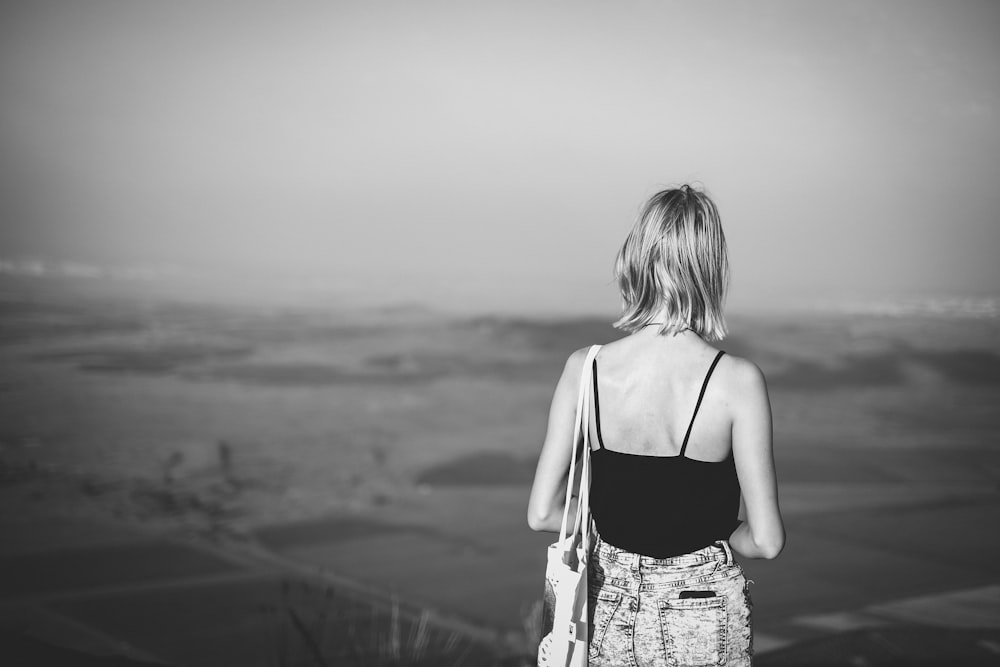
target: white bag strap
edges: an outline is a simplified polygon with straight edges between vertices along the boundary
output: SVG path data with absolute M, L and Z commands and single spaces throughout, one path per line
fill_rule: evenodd
M 591 456 L 592 452 L 589 434 L 591 396 L 592 392 L 588 389 L 588 396 L 585 402 L 586 407 L 584 417 L 582 421 L 582 430 L 584 434 L 583 449 L 584 457 L 578 495 L 580 506 L 578 513 L 578 522 L 580 526 L 582 543 L 581 543 L 584 553 L 589 553 L 589 544 L 592 522 L 590 512 L 590 492 Z M 592 372 L 588 377 L 588 387 L 592 387 Z M 593 360 L 591 360 L 590 369 L 593 365 Z
M 601 345 L 593 345 L 589 350 L 584 363 L 581 375 L 576 414 L 576 419 L 563 514 L 558 542 L 571 549 L 572 545 L 565 542 L 567 537 L 575 536 L 578 529 L 582 530 L 583 548 L 589 549 L 590 520 L 589 509 L 590 444 L 589 431 L 590 399 L 591 393 L 592 366 Z M 573 482 L 575 475 L 578 443 L 582 445 L 581 472 L 577 496 L 577 510 L 572 532 L 567 533 L 569 513 L 572 501 Z
M 591 523 L 589 509 L 589 488 L 591 453 L 590 449 L 589 428 L 590 403 L 588 390 L 588 397 L 585 401 L 585 406 L 582 420 L 583 436 L 581 471 L 577 497 L 577 510 L 574 526 L 574 536 L 578 528 L 581 532 L 581 548 L 585 554 L 589 551 L 589 529 Z M 590 386 L 590 376 L 588 376 L 588 386 Z

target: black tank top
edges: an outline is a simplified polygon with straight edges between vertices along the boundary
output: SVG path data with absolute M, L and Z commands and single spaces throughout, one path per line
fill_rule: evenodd
M 650 456 L 613 451 L 605 448 L 600 429 L 597 359 L 593 362 L 594 410 L 599 448 L 592 452 L 590 498 L 591 510 L 599 534 L 604 541 L 625 550 L 656 558 L 665 558 L 695 551 L 722 539 L 728 539 L 740 522 L 738 518 L 740 491 L 732 450 L 725 460 L 718 462 L 699 461 L 684 456 L 693 425 L 713 371 L 724 352 L 720 351 L 713 361 L 704 381 L 679 454 L 674 456 Z

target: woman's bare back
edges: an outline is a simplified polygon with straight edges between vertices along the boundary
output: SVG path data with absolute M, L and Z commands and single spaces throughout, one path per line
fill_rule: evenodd
M 723 461 L 732 451 L 732 414 L 727 390 L 727 378 L 730 366 L 744 361 L 724 354 L 715 368 L 693 424 L 691 420 L 706 376 L 719 351 L 690 332 L 665 336 L 656 335 L 651 326 L 646 332 L 641 332 L 604 346 L 598 357 L 600 416 L 604 447 L 614 451 L 650 456 L 676 456 L 680 453 L 687 429 L 692 426 L 685 457 L 704 461 Z

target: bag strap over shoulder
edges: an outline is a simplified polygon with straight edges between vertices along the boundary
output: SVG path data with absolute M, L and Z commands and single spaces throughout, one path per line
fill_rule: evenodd
M 583 549 L 589 549 L 590 528 L 589 493 L 590 461 L 591 455 L 589 428 L 592 387 L 591 383 L 593 362 L 602 345 L 592 345 L 584 362 L 580 380 L 573 441 L 568 474 L 563 516 L 559 536 L 560 544 L 566 544 L 566 538 L 574 536 L 580 529 Z M 576 474 L 577 452 L 580 452 L 580 474 L 576 497 L 576 514 L 572 530 L 568 532 L 568 519 L 573 500 L 573 490 Z

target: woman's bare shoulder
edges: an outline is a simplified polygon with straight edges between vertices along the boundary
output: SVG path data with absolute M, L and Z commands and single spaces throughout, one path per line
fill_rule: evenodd
M 722 357 L 717 370 L 724 380 L 720 383 L 726 388 L 726 392 L 733 403 L 740 404 L 755 403 L 762 397 L 766 399 L 767 393 L 766 378 L 761 368 L 754 361 L 735 355 L 727 354 Z
M 716 371 L 721 377 L 722 383 L 731 389 L 733 393 L 738 394 L 750 392 L 766 391 L 766 378 L 761 368 L 752 360 L 727 353 L 721 358 Z
M 719 362 L 731 380 L 737 383 L 749 385 L 766 382 L 764 374 L 760 367 L 754 362 L 746 358 L 726 353 Z
M 582 373 L 584 364 L 590 349 L 589 346 L 575 350 L 566 360 L 558 385 L 568 388 L 572 387 L 577 388 L 578 383 Z
M 574 351 L 568 358 L 565 365 L 564 373 L 574 373 L 578 376 L 582 371 L 583 365 L 590 350 L 590 346 L 587 346 Z

